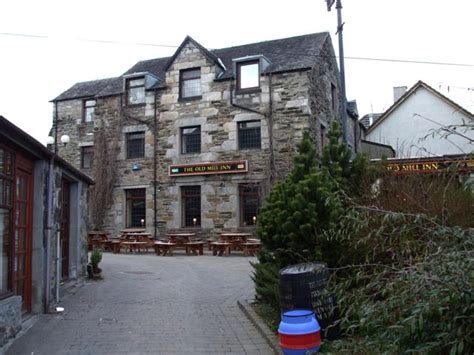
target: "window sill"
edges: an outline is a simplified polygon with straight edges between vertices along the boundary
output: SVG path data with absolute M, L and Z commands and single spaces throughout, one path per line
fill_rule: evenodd
M 262 148 L 260 147 L 256 147 L 254 148 L 240 148 L 237 150 L 242 151 L 262 151 Z
M 198 95 L 200 96 L 186 97 L 180 97 L 178 100 L 178 102 L 187 102 L 196 100 L 200 100 L 202 99 L 202 95 Z
M 188 157 L 197 156 L 201 154 L 201 151 L 197 152 L 192 152 L 186 153 L 180 152 L 180 155 L 183 156 Z
M 141 156 L 139 157 L 126 157 L 125 160 L 130 161 L 139 160 L 143 160 L 147 158 L 145 156 Z
M 237 89 L 235 93 L 237 95 L 243 95 L 248 94 L 261 93 L 261 91 L 262 91 L 260 87 L 254 87 L 256 88 L 241 89 Z
M 136 104 L 126 104 L 125 107 L 128 108 L 136 108 L 145 107 L 146 105 L 146 103 L 140 103 Z

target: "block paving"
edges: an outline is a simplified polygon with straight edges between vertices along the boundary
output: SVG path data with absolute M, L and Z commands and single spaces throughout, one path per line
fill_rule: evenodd
M 101 264 L 104 279 L 99 281 L 87 281 L 80 287 L 67 294 L 60 304 L 66 310 L 61 314 L 39 315 L 34 325 L 7 350 L 6 354 L 180 354 L 273 354 L 271 349 L 236 304 L 237 300 L 253 298 L 253 284 L 250 278 L 252 270 L 250 263 L 256 258 L 233 255 L 226 257 L 215 257 L 207 253 L 203 256 L 186 256 L 178 252 L 173 257 L 158 257 L 152 254 L 142 255 L 105 253 Z

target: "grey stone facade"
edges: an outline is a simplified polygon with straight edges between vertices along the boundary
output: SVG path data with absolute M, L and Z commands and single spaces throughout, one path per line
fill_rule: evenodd
M 71 143 L 59 150 L 60 155 L 79 168 L 81 162 L 80 151 L 83 146 L 94 144 L 94 150 L 101 144 L 107 144 L 109 153 L 113 158 L 114 185 L 112 201 L 105 218 L 105 228 L 118 235 L 126 226 L 126 210 L 125 191 L 130 188 L 146 188 L 146 230 L 159 237 L 167 230 L 183 229 L 182 186 L 201 186 L 201 226 L 195 230 L 203 234 L 214 236 L 223 231 L 253 230 L 254 226 L 242 224 L 239 188 L 241 184 L 259 184 L 262 199 L 276 179 L 284 178 L 292 166 L 292 157 L 304 131 L 309 129 L 316 144 L 320 148 L 332 120 L 339 116 L 338 71 L 329 34 L 316 34 L 209 52 L 188 36 L 173 57 L 137 63 L 127 74 L 149 72 L 158 78 L 158 83 L 146 91 L 145 104 L 127 107 L 124 78 L 118 78 L 116 84 L 86 95 L 96 99 L 95 119 L 92 123 L 83 124 L 81 85 L 90 88 L 95 83 L 80 83 L 55 99 L 58 122 L 58 137 L 65 133 L 71 137 Z M 167 171 L 171 165 L 231 161 L 248 161 L 248 172 L 231 174 L 200 175 L 173 177 Z M 262 56 L 270 63 L 267 69 L 261 71 L 259 87 L 252 92 L 241 92 L 236 89 L 235 64 L 231 60 L 246 56 Z M 193 100 L 180 100 L 180 71 L 192 68 L 200 68 L 200 97 Z M 239 149 L 239 122 L 260 121 L 261 149 Z M 180 132 L 182 127 L 200 126 L 201 149 L 199 153 L 185 154 L 181 152 L 182 139 Z M 126 159 L 126 133 L 145 131 L 145 158 Z M 313 50 L 319 55 L 296 58 L 290 52 L 296 48 L 288 48 L 292 42 L 302 46 L 298 51 Z M 105 130 L 108 142 L 93 140 L 101 128 Z M 287 57 L 276 57 L 275 52 L 286 50 Z M 93 174 L 98 170 L 84 171 Z

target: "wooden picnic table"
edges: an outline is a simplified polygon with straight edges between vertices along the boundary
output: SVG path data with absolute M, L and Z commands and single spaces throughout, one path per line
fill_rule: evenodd
M 246 243 L 248 238 L 254 236 L 250 233 L 231 232 L 227 232 L 225 233 L 221 233 L 220 236 L 221 242 L 229 243 L 231 244 L 230 249 L 233 250 L 243 250 L 242 245 L 244 243 Z
M 88 249 L 91 250 L 95 247 L 98 246 L 102 249 L 103 249 L 107 246 L 108 236 L 111 234 L 107 231 L 91 230 L 93 231 L 88 231 Z
M 143 248 L 146 248 L 148 244 L 148 242 L 144 241 L 137 241 L 132 240 L 128 241 L 123 241 L 120 243 L 122 247 L 124 247 L 131 252 L 135 253 L 136 251 L 140 251 L 142 247 Z
M 222 234 L 221 232 L 219 240 L 216 241 L 208 240 L 209 249 L 213 251 L 213 255 L 226 256 L 230 254 L 232 250 L 238 250 L 243 251 L 244 255 L 249 256 L 253 256 L 261 247 L 261 242 L 257 239 L 249 238 L 253 236 L 251 233 L 231 232 L 227 232 Z
M 154 244 L 155 250 L 157 255 L 173 255 L 173 251 L 177 248 L 185 249 L 186 254 L 203 255 L 203 251 L 204 243 L 200 240 L 194 240 L 193 238 L 197 234 L 193 233 L 189 233 L 170 232 L 166 233 L 167 240 L 157 241 Z
M 129 234 L 145 233 L 145 228 L 128 228 L 120 231 L 122 235 Z

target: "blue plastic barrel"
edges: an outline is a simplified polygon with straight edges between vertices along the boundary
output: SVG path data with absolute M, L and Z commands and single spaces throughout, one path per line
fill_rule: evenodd
M 291 310 L 293 311 L 284 312 L 278 329 L 280 345 L 284 354 L 289 355 L 304 355 L 311 352 L 318 352 L 321 344 L 320 327 L 316 319 L 313 311 L 309 310 Z

